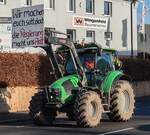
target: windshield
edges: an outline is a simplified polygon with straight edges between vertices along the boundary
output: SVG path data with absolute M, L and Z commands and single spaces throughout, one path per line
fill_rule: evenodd
M 107 61 L 109 65 L 109 67 L 110 69 L 108 70 L 112 70 L 113 69 L 113 65 L 114 65 L 113 61 L 113 57 L 110 53 L 104 52 L 103 52 L 101 57 L 104 59 L 106 60 L 104 61 Z
M 84 71 L 87 72 L 88 72 L 94 69 L 95 65 L 95 54 L 91 54 L 87 53 L 88 54 L 79 54 L 79 58 L 83 67 Z M 73 62 L 71 58 L 69 58 L 66 65 L 66 69 L 67 73 L 71 73 L 69 74 L 75 73 L 75 68 Z

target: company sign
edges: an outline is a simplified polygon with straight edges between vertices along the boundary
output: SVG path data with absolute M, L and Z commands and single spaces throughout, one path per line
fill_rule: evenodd
M 108 18 L 107 17 L 103 17 L 97 18 L 93 17 L 79 16 L 73 16 L 73 27 L 84 27 L 93 28 L 101 30 L 107 30 L 108 20 Z
M 12 47 L 15 48 L 21 47 L 36 46 L 40 46 L 44 44 L 44 5 L 38 5 L 36 6 L 26 7 L 13 9 L 12 12 Z

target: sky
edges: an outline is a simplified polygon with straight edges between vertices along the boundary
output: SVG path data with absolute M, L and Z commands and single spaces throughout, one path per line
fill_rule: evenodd
M 148 13 L 145 18 L 145 22 L 146 24 L 150 24 L 150 0 L 145 0 L 147 6 L 149 10 L 148 9 Z M 142 10 L 142 4 L 139 3 L 138 8 L 138 25 L 140 22 Z

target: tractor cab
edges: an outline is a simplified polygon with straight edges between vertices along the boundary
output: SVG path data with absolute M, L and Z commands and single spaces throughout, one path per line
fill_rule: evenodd
M 81 63 L 87 79 L 88 86 L 97 87 L 98 85 L 99 89 L 102 82 L 106 76 L 108 72 L 114 70 L 113 63 L 113 61 L 111 59 L 110 55 L 109 55 L 102 53 L 102 49 L 97 46 L 98 47 L 91 47 L 81 48 L 77 49 L 77 52 Z M 75 68 L 72 59 L 69 57 L 66 62 L 66 73 L 71 74 L 75 73 Z
M 118 52 L 114 49 L 108 48 L 104 48 L 102 52 L 103 52 L 103 55 L 109 55 L 109 58 L 110 56 L 113 63 L 114 70 L 119 69 L 121 69 L 122 65 L 122 63 L 119 59 L 118 56 Z

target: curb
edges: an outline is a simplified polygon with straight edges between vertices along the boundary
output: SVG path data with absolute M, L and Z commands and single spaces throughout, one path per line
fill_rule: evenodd
M 17 122 L 24 121 L 30 121 L 32 119 L 28 118 L 21 118 L 23 119 L 20 118 L 16 119 L 4 120 L 0 121 L 0 124 L 9 123 Z
M 29 118 L 21 118 L 7 119 L 7 118 L 3 120 L 0 120 L 0 124 L 9 123 L 19 122 L 26 121 L 30 121 L 32 119 L 28 117 Z M 62 113 L 63 114 L 59 114 L 58 117 L 58 118 L 62 118 L 66 117 L 66 115 Z M 0 115 L 0 117 L 1 117 L 1 116 Z

